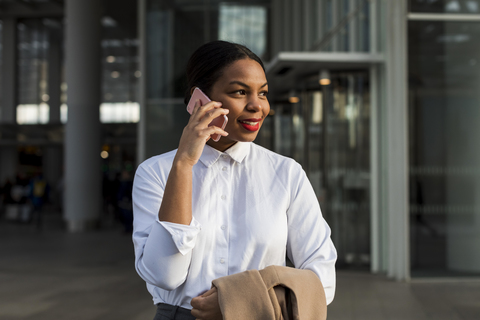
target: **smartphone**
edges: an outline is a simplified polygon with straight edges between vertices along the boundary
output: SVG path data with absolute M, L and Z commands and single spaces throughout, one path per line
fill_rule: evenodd
M 196 87 L 191 97 L 187 106 L 187 110 L 191 115 L 195 106 L 195 102 L 198 100 L 200 101 L 200 105 L 204 105 L 211 101 L 206 94 L 201 91 L 198 87 Z M 214 125 L 223 129 L 225 129 L 228 119 L 226 115 L 222 115 L 214 119 L 209 125 L 210 126 Z M 211 135 L 212 140 L 216 142 L 220 139 L 221 135 L 217 134 L 212 134 L 214 135 Z

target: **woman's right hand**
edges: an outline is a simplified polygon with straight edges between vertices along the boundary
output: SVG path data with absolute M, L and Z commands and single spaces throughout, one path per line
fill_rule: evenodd
M 212 120 L 219 116 L 228 114 L 229 110 L 221 108 L 222 104 L 221 102 L 212 101 L 202 106 L 201 106 L 199 101 L 196 101 L 192 114 L 187 125 L 184 129 L 180 140 L 178 149 L 176 154 L 175 161 L 187 163 L 192 166 L 197 163 L 202 153 L 206 143 L 210 138 L 212 134 L 219 134 L 223 136 L 228 136 L 227 132 L 220 128 L 215 126 L 208 126 Z

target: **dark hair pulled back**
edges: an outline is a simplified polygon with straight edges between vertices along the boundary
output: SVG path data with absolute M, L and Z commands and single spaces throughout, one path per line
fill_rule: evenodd
M 188 86 L 185 95 L 185 104 L 187 104 L 191 96 L 191 88 L 198 87 L 209 96 L 212 87 L 221 76 L 226 67 L 238 60 L 245 59 L 251 59 L 259 63 L 265 72 L 264 64 L 259 57 L 249 49 L 242 45 L 225 41 L 218 40 L 204 44 L 195 51 L 190 58 L 187 64 L 186 73 Z

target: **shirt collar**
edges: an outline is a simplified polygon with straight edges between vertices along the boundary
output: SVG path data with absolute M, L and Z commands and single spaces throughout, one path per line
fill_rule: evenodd
M 224 152 L 219 151 L 209 145 L 205 145 L 204 149 L 200 158 L 200 160 L 206 167 L 210 167 L 212 165 L 223 155 L 227 155 L 237 162 L 242 163 L 246 156 L 249 154 L 251 146 L 251 142 L 238 142 Z

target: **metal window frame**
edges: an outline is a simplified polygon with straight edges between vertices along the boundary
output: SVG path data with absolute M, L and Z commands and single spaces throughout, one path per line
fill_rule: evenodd
M 418 21 L 469 21 L 476 22 L 480 21 L 480 14 L 447 14 L 427 13 L 407 13 L 407 20 Z

